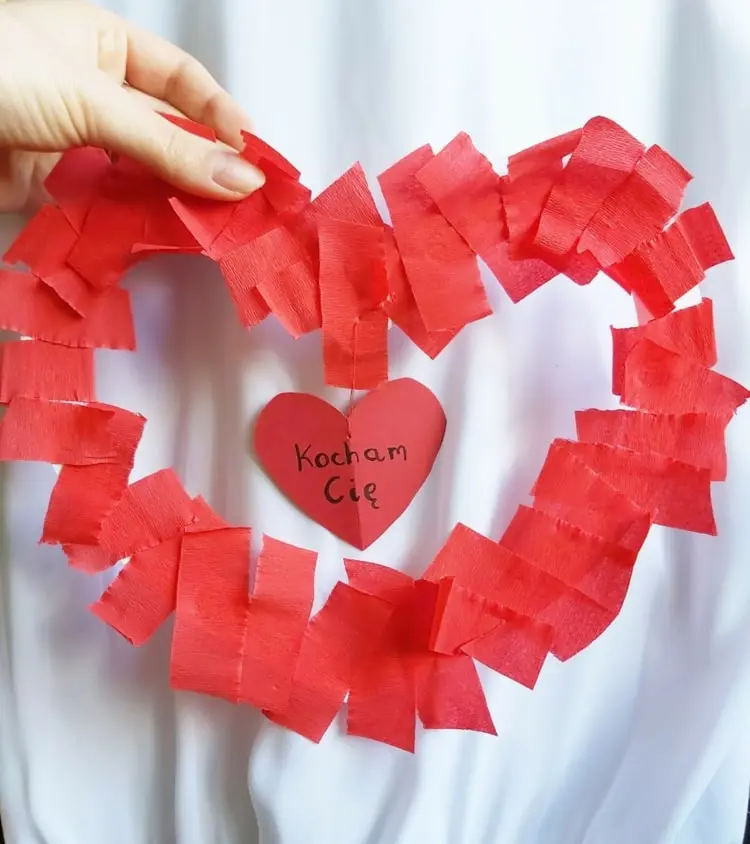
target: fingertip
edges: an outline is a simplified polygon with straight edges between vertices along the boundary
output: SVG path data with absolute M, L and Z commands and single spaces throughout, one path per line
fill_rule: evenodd
M 262 187 L 265 182 L 265 175 L 257 168 L 235 153 L 216 150 L 212 155 L 213 160 L 211 167 L 212 181 L 221 189 L 226 190 L 241 196 L 247 196 Z

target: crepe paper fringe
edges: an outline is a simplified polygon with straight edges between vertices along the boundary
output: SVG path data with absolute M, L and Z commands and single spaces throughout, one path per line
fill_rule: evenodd
M 262 140 L 248 134 L 243 155 L 266 171 L 266 185 L 236 205 L 181 194 L 131 161 L 88 148 L 67 153 L 46 183 L 56 203 L 41 209 L 4 256 L 26 270 L 0 270 L 0 327 L 30 337 L 0 345 L 0 402 L 8 408 L 0 424 L 0 459 L 43 461 L 63 465 L 45 520 L 42 541 L 62 545 L 71 565 L 93 574 L 128 560 L 91 610 L 133 644 L 142 645 L 174 613 L 171 685 L 258 707 L 274 722 L 320 742 L 348 695 L 347 732 L 414 752 L 417 720 L 426 728 L 495 732 L 474 660 L 532 689 L 549 654 L 567 660 L 596 639 L 618 615 L 651 523 L 714 535 L 711 483 L 726 478 L 725 428 L 750 392 L 712 369 L 717 361 L 711 300 L 675 312 L 677 300 L 702 280 L 707 269 L 733 256 L 710 204 L 678 213 L 689 174 L 659 146 L 648 148 L 608 118 L 595 117 L 583 127 L 510 156 L 507 175 L 499 175 L 463 132 L 436 154 L 427 145 L 404 157 L 379 177 L 392 222 L 383 222 L 359 164 L 312 200 L 295 167 Z M 346 561 L 348 583 L 339 583 L 311 619 L 316 554 L 265 536 L 251 589 L 250 528 L 227 525 L 201 498 L 191 499 L 169 468 L 129 484 L 144 417 L 95 401 L 94 348 L 135 349 L 129 294 L 117 286 L 134 263 L 158 252 L 204 253 L 219 264 L 243 325 L 253 326 L 273 313 L 293 337 L 321 328 L 325 383 L 351 389 L 373 388 L 388 379 L 387 330 L 389 318 L 427 354 L 435 358 L 465 326 L 491 313 L 476 261 L 481 257 L 515 303 L 560 274 L 587 285 L 601 269 L 636 299 L 641 325 L 613 331 L 613 390 L 626 408 L 614 411 L 587 409 L 576 413 L 577 441 L 554 440 L 532 490 L 533 507 L 521 506 L 498 542 L 458 524 L 419 580 L 372 562 Z M 213 139 L 212 130 L 181 119 L 181 127 Z

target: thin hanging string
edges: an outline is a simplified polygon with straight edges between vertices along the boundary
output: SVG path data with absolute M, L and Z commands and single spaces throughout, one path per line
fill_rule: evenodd
M 356 386 L 356 372 L 357 346 L 359 319 L 358 317 L 353 324 L 352 347 L 351 384 L 346 417 L 347 421 L 347 433 L 351 433 L 349 426 L 351 413 L 354 407 L 354 397 Z

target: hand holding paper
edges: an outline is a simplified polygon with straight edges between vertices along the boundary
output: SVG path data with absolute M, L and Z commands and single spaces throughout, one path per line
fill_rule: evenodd
M 241 131 L 251 126 L 239 105 L 225 92 L 200 63 L 175 46 L 150 33 L 139 30 L 108 11 L 80 2 L 32 0 L 0 7 L 0 211 L 19 210 L 43 198 L 41 184 L 64 150 L 84 145 L 97 146 L 142 162 L 165 180 L 189 192 L 217 199 L 238 200 L 263 185 L 261 172 L 233 151 L 242 147 Z M 182 127 L 162 118 L 157 111 L 181 114 L 207 125 L 222 143 L 184 131 Z

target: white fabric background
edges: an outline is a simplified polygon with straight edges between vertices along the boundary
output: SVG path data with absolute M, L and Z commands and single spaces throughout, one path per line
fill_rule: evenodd
M 257 718 L 252 711 L 168 689 L 169 629 L 136 651 L 85 611 L 108 581 L 69 570 L 61 553 L 36 544 L 54 472 L 45 465 L 3 467 L 2 624 L 0 628 L 0 807 L 9 844 L 505 844 L 740 844 L 750 771 L 749 411 L 729 426 L 730 476 L 714 493 L 720 536 L 714 539 L 655 529 L 642 554 L 624 611 L 600 641 L 565 665 L 549 661 L 534 692 L 482 670 L 499 737 L 420 732 L 415 756 L 344 735 L 338 721 L 318 746 Z M 372 176 L 423 141 L 441 145 L 463 128 L 499 166 L 507 154 L 604 113 L 646 141 L 662 143 L 695 174 L 690 200 L 714 202 L 739 260 L 712 271 L 703 291 L 715 299 L 721 371 L 750 385 L 750 296 L 745 281 L 750 258 L 750 9 L 745 0 L 370 0 L 121 0 L 107 5 L 195 51 L 247 107 L 262 134 L 302 168 L 305 181 L 317 191 L 358 158 Z M 529 487 L 552 437 L 573 435 L 573 409 L 608 405 L 609 325 L 632 323 L 632 305 L 614 284 L 600 279 L 586 289 L 560 279 L 513 307 L 492 279 L 488 284 L 496 315 L 471 327 L 433 364 L 393 331 L 391 376 L 411 375 L 435 390 L 449 415 L 447 439 L 430 480 L 404 517 L 362 556 L 419 574 L 458 519 L 497 537 Z M 319 337 L 291 341 L 272 320 L 248 333 L 239 328 L 217 274 L 207 260 L 155 260 L 132 275 L 139 353 L 101 353 L 98 380 L 102 398 L 145 413 L 149 418 L 136 476 L 172 464 L 193 493 L 202 492 L 225 517 L 320 552 L 317 602 L 343 574 L 342 556 L 352 552 L 286 504 L 249 458 L 246 444 L 251 418 L 275 393 L 288 389 L 310 390 L 343 404 L 343 391 L 323 391 Z

